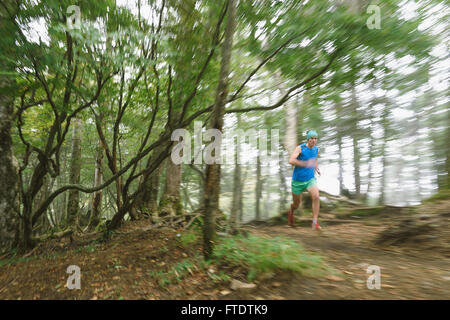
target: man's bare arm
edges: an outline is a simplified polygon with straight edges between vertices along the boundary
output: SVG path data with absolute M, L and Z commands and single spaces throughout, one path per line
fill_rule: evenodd
M 310 161 L 303 161 L 297 160 L 297 158 L 301 153 L 301 147 L 299 146 L 298 145 L 292 154 L 289 160 L 289 164 L 301 167 L 307 167 L 311 166 L 311 165 Z

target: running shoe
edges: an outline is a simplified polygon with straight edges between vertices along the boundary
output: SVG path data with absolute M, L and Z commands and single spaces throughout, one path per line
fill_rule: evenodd
M 313 221 L 312 225 L 312 229 L 315 230 L 321 230 L 322 228 L 317 221 L 317 223 L 315 223 Z

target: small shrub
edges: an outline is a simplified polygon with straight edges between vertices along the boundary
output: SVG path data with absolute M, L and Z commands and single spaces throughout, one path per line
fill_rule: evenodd
M 280 237 L 269 239 L 253 236 L 246 238 L 239 236 L 221 239 L 215 249 L 214 254 L 214 260 L 220 265 L 227 265 L 235 267 L 241 266 L 248 269 L 248 278 L 251 282 L 259 275 L 274 271 L 289 270 L 306 275 L 320 275 L 325 269 L 322 262 L 321 257 L 309 254 L 305 252 L 301 245 L 294 241 Z
M 171 281 L 168 273 L 161 271 L 152 271 L 148 273 L 150 277 L 155 279 L 158 283 L 161 288 L 165 288 L 166 286 L 171 284 Z
M 199 236 L 197 232 L 190 231 L 186 231 L 188 232 L 181 233 L 177 239 L 180 245 L 184 248 L 186 248 L 194 244 L 199 240 Z
M 220 273 L 216 274 L 212 274 L 208 273 L 209 276 L 214 283 L 229 282 L 231 279 L 231 277 L 227 274 L 221 271 Z
M 171 269 L 166 272 L 162 271 L 155 271 L 149 272 L 149 276 L 157 281 L 160 287 L 164 288 L 169 285 L 175 282 L 179 283 L 188 275 L 193 273 L 193 270 L 199 269 L 195 262 L 188 259 L 182 261 L 175 264 Z

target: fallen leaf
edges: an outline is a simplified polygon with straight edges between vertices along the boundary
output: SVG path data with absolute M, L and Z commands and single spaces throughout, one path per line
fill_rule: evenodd
M 331 275 L 327 277 L 328 280 L 335 281 L 342 281 L 346 280 L 344 278 L 333 275 Z
M 353 273 L 349 271 L 344 271 L 344 273 L 351 275 L 353 275 Z
M 279 282 L 273 282 L 272 285 L 274 287 L 280 287 L 281 285 L 281 283 Z
M 245 283 L 235 279 L 233 279 L 231 283 L 231 288 L 232 290 L 245 289 L 252 289 L 256 288 L 256 284 L 250 283 Z
M 219 292 L 221 293 L 220 294 L 224 296 L 229 294 L 232 292 L 228 290 L 223 290 Z

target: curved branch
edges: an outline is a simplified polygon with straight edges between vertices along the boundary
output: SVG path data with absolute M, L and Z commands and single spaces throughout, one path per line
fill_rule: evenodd
M 262 106 L 243 109 L 232 109 L 224 111 L 226 114 L 231 113 L 236 113 L 240 112 L 241 113 L 252 111 L 270 110 L 275 109 L 279 107 L 292 97 L 291 93 L 315 79 L 324 73 L 331 65 L 334 60 L 335 60 L 340 49 L 337 49 L 332 55 L 328 64 L 311 76 L 305 80 L 298 84 L 290 88 L 286 93 L 279 101 L 274 104 L 270 106 L 266 106 L 262 107 Z

